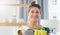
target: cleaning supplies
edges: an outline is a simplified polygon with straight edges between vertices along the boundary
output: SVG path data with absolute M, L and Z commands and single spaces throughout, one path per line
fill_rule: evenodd
M 34 31 L 34 35 L 38 35 L 38 30 L 36 28 Z
M 49 27 L 44 27 L 41 29 L 47 31 L 47 35 L 49 35 L 50 31 Z
M 32 29 L 28 29 L 24 31 L 23 35 L 34 35 L 34 30 Z
M 47 35 L 47 32 L 44 30 L 34 30 L 34 35 Z
M 40 35 L 47 35 L 47 32 L 44 30 L 38 30 L 39 34 Z
M 42 30 L 36 29 L 29 29 L 25 30 L 23 29 L 19 29 L 17 33 L 17 34 L 24 35 L 47 35 L 47 31 L 40 29 Z

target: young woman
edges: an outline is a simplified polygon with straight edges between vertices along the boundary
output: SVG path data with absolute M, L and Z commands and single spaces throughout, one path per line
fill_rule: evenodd
M 41 16 L 41 10 L 39 5 L 37 4 L 35 4 L 35 0 L 34 2 L 33 1 L 29 7 L 29 11 L 26 13 L 28 13 L 29 21 L 27 26 L 30 28 L 35 29 L 33 28 L 40 29 L 41 29 L 41 25 L 39 25 L 38 21 Z
M 41 29 L 42 26 L 38 23 L 39 18 L 40 20 L 41 14 L 41 7 L 37 4 L 35 4 L 35 0 L 34 3 L 33 1 L 29 7 L 29 9 L 27 13 L 29 18 L 29 21 L 26 26 L 21 26 L 18 30 L 26 30 L 30 28 L 33 29 Z M 21 32 L 20 35 L 22 34 Z M 18 32 L 19 31 L 17 31 L 17 32 Z

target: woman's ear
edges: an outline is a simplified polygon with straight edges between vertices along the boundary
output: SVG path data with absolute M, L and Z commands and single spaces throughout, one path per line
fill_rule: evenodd
M 40 10 L 40 19 L 42 14 L 41 12 L 41 8 Z

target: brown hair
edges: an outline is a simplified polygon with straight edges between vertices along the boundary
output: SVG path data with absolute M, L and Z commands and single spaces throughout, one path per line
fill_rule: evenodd
M 29 8 L 36 7 L 39 9 L 40 9 L 40 5 L 35 3 L 35 1 L 33 1 L 29 7 Z

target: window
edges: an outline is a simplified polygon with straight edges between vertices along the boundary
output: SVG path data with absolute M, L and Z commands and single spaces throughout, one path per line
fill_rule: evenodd
M 60 14 L 59 16 L 60 13 L 60 9 L 59 11 L 60 7 L 60 0 L 53 0 L 55 1 L 52 0 L 47 1 L 49 2 L 48 5 L 48 9 L 49 15 L 49 19 L 55 19 L 60 20 Z

